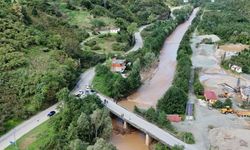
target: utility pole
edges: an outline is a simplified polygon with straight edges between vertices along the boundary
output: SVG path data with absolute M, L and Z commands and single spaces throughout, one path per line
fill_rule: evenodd
M 14 141 L 15 149 L 18 150 L 18 148 L 15 135 L 16 131 L 16 129 L 14 129 Z
M 240 78 L 238 78 L 237 83 L 237 92 L 241 91 L 240 90 Z

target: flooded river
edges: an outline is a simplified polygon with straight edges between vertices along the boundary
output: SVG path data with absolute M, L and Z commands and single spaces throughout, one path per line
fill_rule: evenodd
M 145 81 L 143 85 L 133 94 L 127 98 L 127 101 L 122 101 L 120 104 L 125 107 L 131 110 L 135 105 L 143 107 L 148 107 L 152 106 L 155 107 L 157 103 L 158 99 L 160 99 L 167 90 L 171 85 L 174 76 L 176 65 L 176 60 L 177 52 L 180 42 L 195 16 L 198 10 L 199 9 L 195 9 L 192 14 L 188 21 L 178 26 L 174 32 L 166 39 L 162 48 L 159 59 L 159 64 L 155 71 L 151 79 Z
M 192 21 L 195 17 L 198 10 L 196 7 L 193 12 L 188 21 L 178 26 L 174 32 L 166 39 L 162 48 L 159 59 L 159 64 L 156 68 L 151 78 L 145 81 L 143 85 L 133 94 L 126 99 L 128 100 L 121 101 L 119 104 L 128 109 L 132 111 L 135 105 L 136 106 L 144 108 L 155 107 L 157 103 L 158 99 L 160 99 L 167 90 L 171 85 L 174 75 L 177 62 L 176 61 L 177 51 L 180 43 L 185 33 L 190 25 Z M 144 144 L 145 140 L 145 135 L 139 131 L 136 130 L 131 133 L 123 135 L 114 133 L 111 139 L 111 143 L 116 146 L 120 150 L 148 150 L 149 148 Z M 113 126 L 122 123 L 114 119 L 113 119 Z

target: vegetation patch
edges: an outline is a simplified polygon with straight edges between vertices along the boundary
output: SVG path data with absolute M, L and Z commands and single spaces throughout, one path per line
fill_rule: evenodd
M 250 20 L 250 16 L 248 12 L 250 11 L 250 3 L 246 0 L 239 1 L 227 0 L 222 0 L 220 1 L 216 1 L 213 3 L 209 3 L 206 5 L 204 13 L 202 19 L 198 28 L 199 32 L 209 34 L 215 34 L 219 36 L 222 40 L 225 44 L 225 42 L 234 43 L 250 44 L 250 25 L 249 27 Z
M 227 69 L 229 69 L 229 65 L 231 64 L 232 65 L 236 65 L 242 67 L 242 72 L 248 74 L 250 74 L 250 49 L 245 49 L 247 50 L 243 50 L 242 52 L 238 52 L 240 53 L 236 56 L 233 56 L 229 59 L 222 61 L 222 66 Z
M 49 139 L 54 133 L 53 129 L 50 124 L 50 121 L 46 121 L 23 136 L 19 139 L 17 141 L 16 145 L 17 146 L 13 145 L 9 146 L 6 150 L 15 150 L 16 148 L 16 146 L 21 150 L 25 150 L 27 149 L 31 150 L 35 150 L 40 147 L 46 142 L 49 140 Z

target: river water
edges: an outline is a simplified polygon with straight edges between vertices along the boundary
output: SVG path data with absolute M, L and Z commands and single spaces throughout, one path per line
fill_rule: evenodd
M 193 12 L 188 20 L 182 24 L 178 26 L 175 30 L 165 41 L 162 48 L 159 59 L 159 64 L 156 68 L 151 78 L 145 81 L 143 85 L 133 94 L 128 97 L 127 100 L 121 101 L 119 104 L 128 109 L 132 111 L 135 105 L 136 106 L 144 108 L 155 107 L 157 103 L 158 99 L 160 99 L 171 85 L 172 81 L 173 80 L 177 62 L 176 59 L 177 55 L 177 51 L 180 43 L 185 33 L 188 29 L 196 15 L 198 11 L 197 7 Z M 120 150 L 148 150 L 144 143 L 145 135 L 139 131 L 135 131 L 131 133 L 123 135 L 113 133 L 113 135 L 111 139 L 111 143 L 116 146 Z M 120 122 L 115 122 L 118 123 Z

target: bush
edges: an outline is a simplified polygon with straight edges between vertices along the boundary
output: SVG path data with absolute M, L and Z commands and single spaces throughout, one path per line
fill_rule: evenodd
M 157 105 L 157 109 L 160 111 L 162 111 L 168 114 L 184 114 L 185 112 L 186 107 L 186 103 L 188 99 L 188 98 L 185 92 L 181 89 L 174 86 L 171 86 L 162 98 L 158 101 Z
M 224 103 L 219 100 L 218 100 L 211 106 L 218 109 L 223 107 L 224 105 L 222 104 Z
M 153 108 L 152 107 L 146 110 L 139 109 L 139 108 L 135 106 L 134 108 L 134 112 L 137 114 L 141 115 L 142 116 L 147 120 L 155 124 L 156 124 L 160 127 L 169 131 L 175 132 L 175 130 L 171 123 L 166 117 L 166 113 L 165 113 L 162 111 L 157 111 Z
M 112 45 L 112 49 L 115 51 L 124 51 L 125 50 L 125 46 L 121 44 L 117 43 L 113 43 Z
M 223 104 L 224 107 L 230 106 L 228 107 L 232 108 L 232 100 L 228 98 L 227 98 Z
M 97 45 L 96 45 L 92 47 L 92 50 L 101 50 L 101 47 Z
M 192 133 L 188 132 L 184 132 L 180 133 L 180 136 L 182 140 L 183 141 L 188 144 L 195 144 L 195 139 Z
M 97 44 L 98 43 L 94 40 L 90 40 L 90 41 L 85 42 L 85 45 L 92 47 L 93 46 Z
M 228 107 L 232 108 L 232 100 L 228 98 L 227 98 L 224 103 L 222 101 L 218 100 L 211 106 L 218 109 L 223 108 L 230 106 Z

